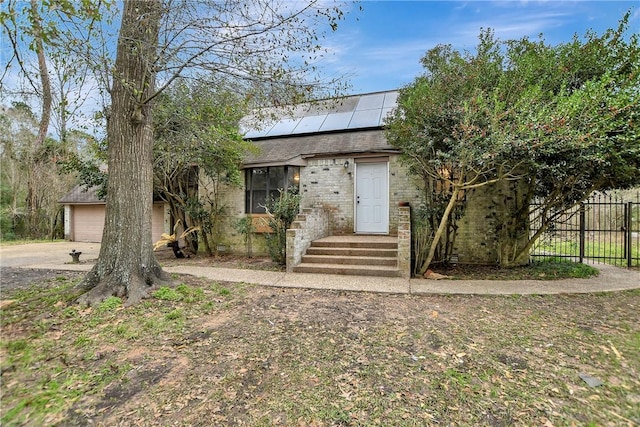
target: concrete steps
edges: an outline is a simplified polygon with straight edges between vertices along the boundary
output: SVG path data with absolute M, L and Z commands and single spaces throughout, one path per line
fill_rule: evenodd
M 363 256 L 353 255 L 349 256 L 332 254 L 310 255 L 308 253 L 303 258 L 303 262 L 317 264 L 335 264 L 366 265 L 376 265 L 391 266 L 395 267 L 397 264 L 397 257 L 377 256 Z
M 293 268 L 293 272 L 329 274 L 398 277 L 399 273 L 397 266 L 397 238 L 388 236 L 332 236 L 314 241 L 303 256 L 301 264 Z

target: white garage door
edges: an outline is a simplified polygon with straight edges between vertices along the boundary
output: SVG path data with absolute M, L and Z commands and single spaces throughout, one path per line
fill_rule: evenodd
M 101 241 L 105 217 L 105 205 L 76 205 L 73 207 L 72 220 L 72 240 L 82 242 L 99 242 Z
M 105 205 L 74 205 L 73 209 L 71 225 L 72 229 L 72 240 L 82 242 L 101 242 L 105 218 Z M 164 206 L 161 204 L 154 204 L 153 208 L 152 225 L 152 241 L 154 242 L 160 239 L 161 234 L 164 232 Z

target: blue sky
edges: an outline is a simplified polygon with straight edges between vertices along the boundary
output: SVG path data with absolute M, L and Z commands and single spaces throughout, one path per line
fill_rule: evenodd
M 440 43 L 451 44 L 456 48 L 472 50 L 476 44 L 480 28 L 493 28 L 500 39 L 516 39 L 525 36 L 536 39 L 541 32 L 547 42 L 554 45 L 571 40 L 575 32 L 582 37 L 589 28 L 600 34 L 608 28 L 615 27 L 626 11 L 632 8 L 631 31 L 640 32 L 640 1 L 419 1 L 365 1 L 359 3 L 364 10 L 359 12 L 356 5 L 339 26 L 338 31 L 326 40 L 332 52 L 324 65 L 327 70 L 349 74 L 352 87 L 349 93 L 365 93 L 398 88 L 410 82 L 423 71 L 419 61 L 426 51 Z
M 513 39 L 525 36 L 536 38 L 541 32 L 548 43 L 555 44 L 570 41 L 575 33 L 582 36 L 589 28 L 600 34 L 608 28 L 616 27 L 619 20 L 627 10 L 633 10 L 630 25 L 632 31 L 640 33 L 640 0 L 586 1 L 582 0 L 566 1 L 552 0 L 530 1 L 501 0 L 489 1 L 470 0 L 466 1 L 377 1 L 363 0 L 353 5 L 346 5 L 349 10 L 344 21 L 340 22 L 337 32 L 329 34 L 322 44 L 329 49 L 329 54 L 320 65 L 329 76 L 347 76 L 351 86 L 347 93 L 357 94 L 396 89 L 412 82 L 423 70 L 419 62 L 426 51 L 440 43 L 451 44 L 459 50 L 473 50 L 481 28 L 492 28 L 500 39 Z M 81 99 L 88 99 L 83 106 L 88 116 L 100 106 L 98 93 L 94 90 L 82 95 Z M 1 40 L 0 63 L 8 59 L 8 45 L 5 40 Z M 15 73 L 9 73 L 6 80 L 9 86 L 16 84 Z M 303 0 L 283 0 L 295 2 Z

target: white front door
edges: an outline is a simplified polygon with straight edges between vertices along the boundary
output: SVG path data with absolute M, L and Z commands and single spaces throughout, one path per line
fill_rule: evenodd
M 383 163 L 357 163 L 356 166 L 356 228 L 356 233 L 388 233 L 388 214 L 389 210 L 388 201 L 388 166 L 386 162 Z

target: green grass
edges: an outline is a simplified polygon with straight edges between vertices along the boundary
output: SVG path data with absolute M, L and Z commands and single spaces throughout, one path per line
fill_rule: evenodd
M 598 275 L 599 273 L 597 268 L 586 264 L 571 262 L 557 258 L 553 258 L 539 262 L 535 262 L 530 265 L 531 272 L 534 276 L 551 280 L 561 278 L 586 278 Z
M 62 239 L 18 239 L 14 240 L 0 240 L 0 246 L 11 246 L 27 244 L 40 243 L 47 243 L 66 242 L 66 240 Z
M 183 301 L 188 303 L 192 303 L 202 301 L 204 297 L 203 289 L 190 287 L 184 284 L 181 284 L 174 288 L 164 286 L 159 288 L 153 295 L 157 299 L 168 301 Z
M 113 296 L 107 298 L 96 306 L 96 311 L 100 313 L 108 312 L 112 312 L 121 307 L 123 302 L 121 298 Z
M 624 256 L 625 252 L 623 245 L 614 241 L 610 242 L 586 241 L 584 251 L 584 258 L 608 264 L 620 266 L 626 266 L 627 262 Z M 540 240 L 534 251 L 535 254 L 548 254 L 552 258 L 556 256 L 579 258 L 580 254 L 579 242 L 569 241 L 544 241 Z M 637 241 L 634 241 L 631 248 L 632 265 L 640 266 L 640 246 Z M 546 258 L 539 255 L 535 258 Z

